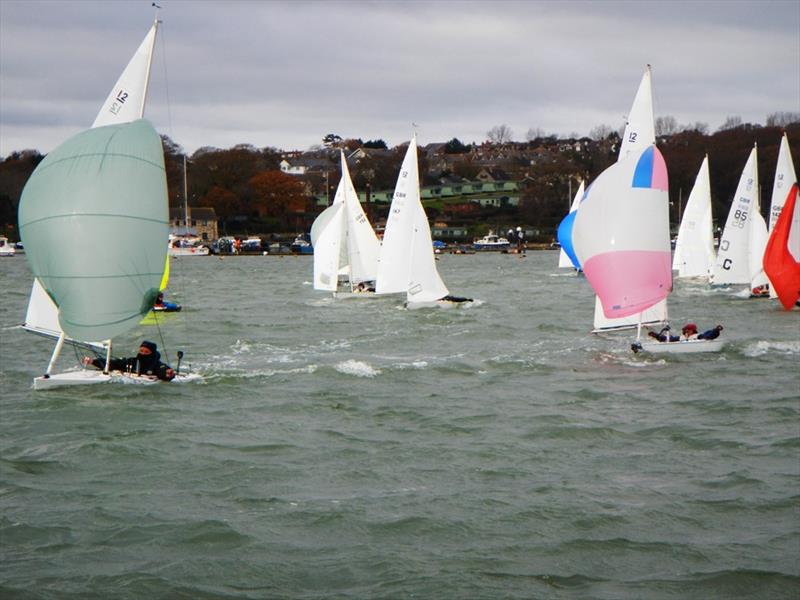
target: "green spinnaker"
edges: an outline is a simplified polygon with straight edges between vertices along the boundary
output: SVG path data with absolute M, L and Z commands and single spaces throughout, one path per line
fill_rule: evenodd
M 129 123 L 94 128 L 73 136 L 49 154 L 37 167 L 23 190 L 19 210 L 19 228 L 30 266 L 58 307 L 60 327 L 71 338 L 84 341 L 102 341 L 123 333 L 136 325 L 151 308 L 163 276 L 167 250 L 168 228 L 167 190 L 162 144 L 159 135 L 146 120 L 139 120 Z

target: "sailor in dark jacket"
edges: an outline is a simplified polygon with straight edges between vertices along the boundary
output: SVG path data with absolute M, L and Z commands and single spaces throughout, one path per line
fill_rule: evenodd
M 109 365 L 110 369 L 126 373 L 133 373 L 141 375 L 154 376 L 161 380 L 170 381 L 176 376 L 172 368 L 160 361 L 160 354 L 155 343 L 148 341 L 142 341 L 137 356 L 126 358 L 112 358 Z M 101 370 L 105 368 L 105 359 L 84 357 L 83 364 L 92 365 Z

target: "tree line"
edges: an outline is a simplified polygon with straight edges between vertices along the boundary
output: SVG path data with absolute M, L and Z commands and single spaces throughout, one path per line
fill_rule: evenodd
M 327 133 L 319 146 L 301 155 L 316 157 L 321 168 L 302 176 L 283 174 L 279 164 L 289 153 L 271 147 L 259 148 L 243 144 L 226 149 L 203 147 L 188 156 L 179 145 L 163 135 L 170 205 L 182 207 L 184 196 L 184 162 L 187 166 L 186 179 L 189 205 L 214 207 L 224 233 L 305 232 L 322 207 L 317 199 L 331 199 L 339 178 L 338 147 L 350 153 L 362 148 L 365 152 L 350 168 L 357 191 L 393 189 L 407 144 L 389 148 L 383 140 L 364 141 Z M 495 170 L 520 183 L 520 205 L 513 207 L 480 209 L 449 224 L 478 227 L 490 223 L 524 225 L 541 230 L 544 238 L 552 238 L 555 228 L 566 213 L 579 180 L 590 182 L 616 159 L 622 132 L 599 126 L 587 137 L 559 137 L 531 129 L 525 142 L 513 142 L 511 129 L 503 125 L 491 129 L 484 144 L 467 144 L 454 137 L 430 153 L 420 150 L 420 173 L 423 186 L 461 178 L 473 181 L 481 170 Z M 704 155 L 709 154 L 713 215 L 718 225 L 723 226 L 742 168 L 754 143 L 758 144 L 758 162 L 763 214 L 768 211 L 778 149 L 784 130 L 787 134 L 796 166 L 800 153 L 800 116 L 795 113 L 774 113 L 765 126 L 743 123 L 732 116 L 713 135 L 701 124 L 680 127 L 668 116 L 657 123 L 658 144 L 668 166 L 672 223 L 677 224 Z M 0 226 L 8 237 L 16 240 L 17 207 L 23 186 L 43 155 L 33 149 L 12 153 L 0 162 Z M 389 205 L 370 205 L 370 218 L 374 221 L 385 219 Z M 430 219 L 457 218 L 430 206 Z

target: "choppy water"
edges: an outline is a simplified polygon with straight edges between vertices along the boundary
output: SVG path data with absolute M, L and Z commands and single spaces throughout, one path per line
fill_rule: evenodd
M 800 582 L 800 319 L 769 302 L 679 282 L 669 308 L 676 321 L 693 320 L 702 328 L 724 323 L 728 349 L 718 355 L 650 359 L 630 352 L 628 336 L 589 336 L 593 300 L 585 280 L 555 271 L 555 252 L 537 252 L 523 260 L 511 255 L 442 256 L 439 267 L 452 292 L 480 299 L 467 309 L 405 311 L 396 298 L 334 300 L 310 288 L 311 262 L 307 257 L 192 258 L 175 262 L 169 298 L 183 303 L 184 312 L 155 326 L 143 326 L 117 342 L 117 351 L 132 351 L 144 337 L 183 351 L 203 383 L 146 387 L 114 385 L 32 392 L 30 379 L 43 371 L 52 348 L 49 342 L 9 327 L 22 320 L 32 279 L 23 257 L 0 260 L 0 434 L 0 598 L 434 598 L 799 598 Z M 75 356 L 65 350 L 65 368 Z

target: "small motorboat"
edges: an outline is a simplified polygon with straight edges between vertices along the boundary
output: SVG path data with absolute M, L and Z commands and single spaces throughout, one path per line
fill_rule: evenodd
M 313 254 L 313 247 L 311 243 L 302 236 L 297 236 L 290 246 L 291 252 L 295 254 Z
M 508 239 L 504 237 L 501 237 L 491 232 L 489 234 L 473 242 L 474 249 L 480 251 L 497 251 L 508 250 L 511 245 Z
M 7 238 L 3 236 L 0 236 L 0 256 L 4 256 L 8 257 L 13 256 L 17 253 L 14 245 L 10 244 Z

